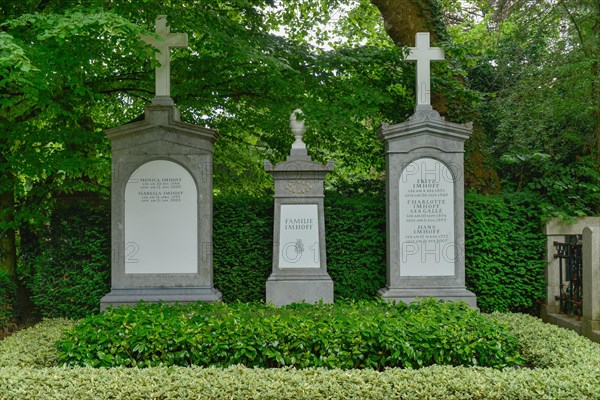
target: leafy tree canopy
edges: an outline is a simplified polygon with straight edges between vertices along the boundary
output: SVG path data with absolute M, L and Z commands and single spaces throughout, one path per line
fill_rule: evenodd
M 600 211 L 600 108 L 599 94 L 600 82 L 600 42 L 599 38 L 600 16 L 600 2 L 589 0 L 579 1 L 561 0 L 557 2 L 536 0 L 507 2 L 475 1 L 471 8 L 448 7 L 447 19 L 455 22 L 448 29 L 456 47 L 466 49 L 462 64 L 465 69 L 466 85 L 482 96 L 478 105 L 479 119 L 488 137 L 488 149 L 501 178 L 505 191 L 526 191 L 539 195 L 539 201 L 544 203 L 545 217 L 560 215 L 589 215 Z
M 86 191 L 109 193 L 110 149 L 102 130 L 130 122 L 139 117 L 153 96 L 154 51 L 137 36 L 153 33 L 155 16 L 166 13 L 172 31 L 189 33 L 189 48 L 172 51 L 172 94 L 186 121 L 209 126 L 221 134 L 215 152 L 215 185 L 218 192 L 250 191 L 258 194 L 272 186 L 261 165 L 264 158 L 279 162 L 286 156 L 292 141 L 287 119 L 294 108 L 303 108 L 309 130 L 306 139 L 313 157 L 320 161 L 337 160 L 337 180 L 357 176 L 377 176 L 383 168 L 382 147 L 375 130 L 381 121 L 399 122 L 410 113 L 412 88 L 405 83 L 401 50 L 391 45 L 377 26 L 376 11 L 364 1 L 346 9 L 343 21 L 330 32 L 326 22 L 334 18 L 335 8 L 325 2 L 266 3 L 261 1 L 196 1 L 170 2 L 90 1 L 47 1 L 4 2 L 0 7 L 0 69 L 0 113 L 2 129 L 2 180 L 0 192 L 16 196 L 18 209 L 10 223 L 16 228 L 21 222 L 41 217 L 49 196 Z M 351 41 L 334 43 L 334 32 L 354 35 Z M 361 9 L 370 11 L 368 23 L 358 17 Z M 312 25 L 323 23 L 323 31 L 311 32 Z M 324 6 L 329 10 L 327 19 L 320 13 Z M 288 30 L 289 37 L 277 33 Z M 364 27 L 369 34 L 359 34 Z
M 172 31 L 189 33 L 189 48 L 172 51 L 172 94 L 186 121 L 208 126 L 220 132 L 215 152 L 215 188 L 220 193 L 241 191 L 259 193 L 270 190 L 270 180 L 262 170 L 262 159 L 280 161 L 286 156 L 292 141 L 287 122 L 292 109 L 303 108 L 309 130 L 305 139 L 314 158 L 322 162 L 335 159 L 337 167 L 330 183 L 380 176 L 383 170 L 383 149 L 375 131 L 381 122 L 402 122 L 413 108 L 414 66 L 403 61 L 403 52 L 386 33 L 396 32 L 395 40 L 411 37 L 413 26 L 402 29 L 392 16 L 401 15 L 403 4 L 437 33 L 437 43 L 446 49 L 448 61 L 434 64 L 434 90 L 443 97 L 444 112 L 454 122 L 479 121 L 486 136 L 481 147 L 490 154 L 488 163 L 498 170 L 505 190 L 531 190 L 547 199 L 549 215 L 565 208 L 569 213 L 589 213 L 598 203 L 597 180 L 598 161 L 591 158 L 598 135 L 598 7 L 595 1 L 560 0 L 557 7 L 546 0 L 503 2 L 479 0 L 467 4 L 453 0 L 393 1 L 339 0 L 229 1 L 26 0 L 0 2 L 0 122 L 3 135 L 0 139 L 2 179 L 0 193 L 16 198 L 18 210 L 12 220 L 4 215 L 1 224 L 14 226 L 41 215 L 49 195 L 85 191 L 109 193 L 110 151 L 102 130 L 138 119 L 153 96 L 153 49 L 138 39 L 139 34 L 152 34 L 156 15 L 167 14 Z
M 0 215 L 0 268 L 16 275 L 16 231 L 26 223 L 35 226 L 46 220 L 55 201 L 71 194 L 108 196 L 110 180 L 110 147 L 103 130 L 138 119 L 154 94 L 154 50 L 138 38 L 140 34 L 153 34 L 156 15 L 166 14 L 173 32 L 188 32 L 189 48 L 172 51 L 172 93 L 185 121 L 208 126 L 221 133 L 215 149 L 215 192 L 247 192 L 257 194 L 272 190 L 270 179 L 262 169 L 262 160 L 281 161 L 289 151 L 292 139 L 287 119 L 294 108 L 303 108 L 309 130 L 305 138 L 313 157 L 322 163 L 335 158 L 337 168 L 331 182 L 377 177 L 383 169 L 382 147 L 375 130 L 382 121 L 399 122 L 410 114 L 413 84 L 405 73 L 402 52 L 389 43 L 371 6 L 363 0 L 343 9 L 342 18 L 336 17 L 336 7 L 345 5 L 341 2 L 264 2 L 255 0 L 201 1 L 53 0 L 0 0 Z M 370 19 L 362 19 L 355 8 L 369 10 Z M 339 32 L 347 33 L 351 40 L 339 41 Z M 321 23 L 322 30 L 312 30 Z M 321 11 L 329 10 L 325 19 Z

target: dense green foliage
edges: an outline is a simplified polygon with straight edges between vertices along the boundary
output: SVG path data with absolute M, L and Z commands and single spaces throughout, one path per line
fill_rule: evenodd
M 0 368 L 0 394 L 8 398 L 103 400 L 142 400 L 154 398 L 169 400 L 193 400 L 201 398 L 215 400 L 247 399 L 296 400 L 345 400 L 350 399 L 373 400 L 428 400 L 433 399 L 456 400 L 503 400 L 508 399 L 531 400 L 562 400 L 573 399 L 598 400 L 598 367 L 592 368 L 579 362 L 574 368 L 557 368 L 541 370 L 512 370 L 499 371 L 483 368 L 443 367 L 436 366 L 417 370 L 391 369 L 381 372 L 369 370 L 283 369 L 258 369 L 235 366 L 224 369 L 212 368 L 182 367 L 138 369 L 117 368 L 103 369 L 81 368 L 48 368 L 42 369 Z
M 65 330 L 69 329 L 75 325 L 76 321 L 64 319 L 45 319 L 31 327 L 29 327 L 18 331 L 0 342 L 0 368 L 8 366 L 42 368 L 56 366 L 58 365 L 58 351 L 55 344 L 62 337 Z
M 272 270 L 273 250 L 273 198 L 238 195 L 235 196 L 216 196 L 214 204 L 213 253 L 215 287 L 223 293 L 223 300 L 227 302 L 239 301 L 246 302 L 265 300 L 265 283 Z M 374 297 L 379 289 L 385 285 L 385 200 L 381 196 L 373 198 L 364 194 L 357 194 L 352 198 L 334 193 L 329 193 L 325 198 L 325 221 L 327 252 L 327 270 L 335 283 L 334 288 L 336 298 L 359 299 L 369 299 Z
M 519 344 L 504 327 L 487 319 L 463 303 L 451 303 L 431 299 L 406 305 L 402 303 L 395 305 L 383 301 L 310 305 L 297 304 L 279 308 L 257 303 L 212 304 L 200 303 L 178 306 L 138 304 L 135 308 L 119 308 L 86 318 L 69 331 L 59 343 L 60 362 L 70 366 L 116 367 L 187 366 L 191 365 L 224 367 L 240 364 L 249 367 L 276 368 L 290 366 L 298 368 L 321 367 L 346 369 L 367 368 L 382 370 L 389 367 L 416 368 L 433 365 L 475 365 L 499 368 L 521 364 Z
M 0 342 L 0 398 L 79 399 L 83 400 L 112 399 L 196 399 L 201 398 L 222 399 L 241 398 L 264 399 L 348 399 L 353 398 L 381 400 L 398 399 L 414 400 L 427 399 L 468 400 L 474 399 L 489 400 L 517 399 L 530 400 L 583 399 L 600 399 L 600 346 L 568 330 L 542 323 L 539 319 L 524 315 L 512 314 L 495 314 L 484 318 L 492 318 L 506 325 L 522 344 L 522 355 L 527 358 L 530 368 L 496 370 L 492 368 L 436 366 L 414 369 L 388 369 L 382 372 L 369 369 L 349 370 L 315 368 L 303 369 L 286 368 L 276 369 L 248 368 L 241 366 L 225 368 L 173 367 L 139 368 L 70 368 L 58 367 L 58 351 L 54 344 L 65 330 L 73 327 L 73 322 L 64 320 L 47 320 L 31 328 L 19 332 Z
M 504 192 L 524 192 L 537 196 L 542 217 L 593 215 L 600 212 L 600 78 L 600 32 L 600 3 L 592 0 L 565 0 L 555 3 L 544 0 L 529 2 L 480 2 L 474 7 L 457 7 L 455 11 L 461 14 L 460 23 L 449 27 L 449 32 L 456 46 L 464 49 L 462 57 L 467 86 L 480 95 L 475 119 L 483 128 L 488 139 L 484 145 L 491 156 L 489 160 L 500 176 Z
M 0 83 L 0 126 L 3 133 L 0 139 L 1 169 L 0 194 L 14 197 L 14 208 L 0 210 L 0 236 L 9 228 L 19 229 L 23 223 L 35 222 L 41 224 L 58 194 L 89 191 L 106 194 L 110 181 L 110 150 L 102 129 L 116 118 L 133 118 L 136 114 L 124 109 L 116 111 L 115 105 L 121 102 L 107 101 L 115 87 L 111 84 L 116 70 L 141 64 L 151 53 L 140 43 L 131 40 L 126 47 L 122 45 L 129 38 L 143 32 L 142 28 L 114 14 L 95 9 L 71 9 L 60 12 L 24 13 L 20 15 L 6 15 L 7 7 L 3 5 L 0 9 L 0 64 L 2 79 Z M 24 9 L 32 4 L 22 4 Z M 93 48 L 94 56 L 89 53 Z
M 600 367 L 600 343 L 595 343 L 571 330 L 554 325 L 545 323 L 531 315 L 506 313 L 493 313 L 489 317 L 508 325 L 510 330 L 518 339 L 522 345 L 522 355 L 528 360 L 528 366 L 535 369 L 554 368 L 568 369 L 573 367 L 586 365 L 592 369 Z M 600 381 L 596 381 L 596 385 L 600 385 Z
M 516 194 L 499 196 L 483 196 L 471 194 L 466 197 L 465 214 L 466 279 L 468 288 L 476 293 L 478 305 L 485 312 L 498 311 L 529 312 L 536 313 L 540 302 L 545 298 L 544 268 L 545 244 L 546 239 L 543 233 L 539 213 L 539 205 L 532 201 L 535 197 Z
M 4 271 L 0 270 L 0 330 L 9 326 L 14 318 L 14 309 L 16 294 L 16 286 L 10 275 Z
M 154 95 L 154 50 L 139 39 L 139 34 L 152 34 L 156 15 L 167 15 L 172 32 L 188 32 L 189 49 L 172 50 L 172 93 L 185 121 L 210 126 L 222 135 L 215 148 L 215 187 L 221 192 L 260 192 L 269 187 L 268 176 L 262 168 L 262 159 L 281 160 L 287 152 L 292 139 L 288 126 L 289 113 L 300 106 L 306 112 L 309 129 L 306 139 L 317 159 L 336 157 L 337 172 L 370 175 L 369 169 L 374 165 L 381 169 L 382 159 L 373 156 L 383 148 L 375 133 L 378 122 L 409 114 L 411 84 L 406 85 L 401 74 L 402 52 L 387 40 L 363 46 L 343 46 L 327 51 L 310 44 L 307 37 L 286 38 L 273 33 L 290 20 L 258 0 L 230 2 L 213 0 L 170 2 L 146 1 L 142 13 L 138 4 L 127 1 L 74 1 L 50 0 L 39 3 L 27 2 L 18 6 L 0 4 L 0 66 L 4 78 L 0 82 L 0 125 L 5 133 L 0 141 L 4 162 L 0 163 L 5 180 L 0 183 L 0 194 L 11 193 L 15 198 L 13 228 L 32 218 L 43 221 L 44 211 L 53 202 L 43 194 L 88 190 L 105 193 L 110 183 L 110 150 L 102 130 L 129 122 L 141 114 Z M 309 15 L 322 20 L 324 14 L 311 3 L 303 9 L 302 23 L 316 22 Z M 0 232 L 8 222 L 0 217 Z M 312 28 L 304 26 L 298 31 L 304 34 Z
M 108 291 L 110 267 L 110 217 L 106 201 L 68 200 L 59 203 L 52 214 L 49 224 L 43 226 L 24 246 L 23 265 L 19 270 L 22 280 L 32 292 L 31 299 L 43 317 L 61 317 L 80 318 L 98 309 L 100 298 Z

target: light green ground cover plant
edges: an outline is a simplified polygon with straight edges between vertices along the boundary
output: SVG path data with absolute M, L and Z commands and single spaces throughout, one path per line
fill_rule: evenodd
M 531 316 L 516 314 L 495 314 L 483 316 L 507 325 L 522 344 L 522 352 L 530 364 L 528 368 L 508 368 L 501 370 L 491 368 L 469 367 L 433 366 L 419 369 L 388 369 L 382 372 L 369 369 L 353 370 L 314 368 L 305 369 L 283 368 L 262 369 L 233 366 L 227 368 L 175 367 L 131 368 L 101 368 L 48 366 L 57 362 L 58 352 L 52 343 L 67 329 L 72 327 L 74 323 L 63 320 L 49 320 L 0 342 L 0 399 L 233 399 L 451 399 L 600 399 L 600 346 L 570 331 L 546 324 Z

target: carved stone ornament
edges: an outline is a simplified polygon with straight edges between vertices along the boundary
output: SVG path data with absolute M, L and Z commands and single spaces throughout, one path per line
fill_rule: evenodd
M 287 192 L 295 194 L 304 194 L 309 193 L 312 189 L 312 185 L 309 183 L 305 181 L 299 180 L 295 181 L 289 181 L 286 185 L 285 187 Z
M 417 107 L 414 114 L 410 118 L 409 116 L 409 121 L 414 122 L 422 122 L 426 121 L 441 122 L 445 121 L 443 116 L 442 118 L 439 113 L 434 109 L 430 107 Z

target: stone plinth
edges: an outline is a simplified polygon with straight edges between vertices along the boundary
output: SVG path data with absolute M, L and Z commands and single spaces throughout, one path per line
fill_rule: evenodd
M 600 222 L 595 226 L 590 226 L 583 229 L 583 246 L 582 250 L 583 266 L 582 276 L 583 292 L 583 307 L 582 330 L 582 335 L 592 338 L 597 342 L 600 342 Z
M 430 105 L 418 105 L 414 115 L 404 123 L 382 126 L 380 133 L 386 149 L 387 285 L 378 292 L 384 299 L 411 302 L 418 298 L 431 297 L 454 301 L 461 300 L 476 308 L 476 296 L 465 288 L 464 227 L 464 142 L 471 134 L 471 126 L 446 122 Z
M 327 272 L 324 217 L 324 194 L 323 183 L 326 173 L 333 170 L 333 163 L 325 165 L 312 161 L 305 148 L 292 148 L 292 154 L 285 161 L 273 166 L 269 161 L 265 161 L 265 170 L 273 176 L 275 184 L 275 200 L 273 262 L 272 272 L 266 283 L 266 301 L 278 306 L 305 301 L 309 303 L 322 302 L 333 302 L 333 282 Z
M 144 120 L 108 130 L 107 135 L 112 145 L 112 218 L 111 229 L 113 252 L 111 264 L 111 292 L 101 299 L 101 308 L 123 304 L 132 305 L 141 300 L 152 302 L 162 301 L 171 302 L 218 301 L 222 295 L 213 285 L 212 252 L 212 162 L 213 144 L 217 137 L 217 132 L 180 121 L 179 114 L 171 99 L 163 96 L 155 98 L 153 105 L 147 107 Z

